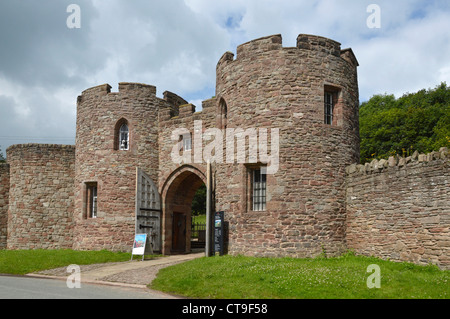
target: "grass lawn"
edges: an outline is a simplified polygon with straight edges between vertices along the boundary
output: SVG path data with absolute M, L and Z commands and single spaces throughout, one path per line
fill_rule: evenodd
M 450 271 L 443 271 L 434 266 L 419 266 L 408 263 L 397 263 L 374 258 L 346 254 L 340 257 L 332 258 L 299 259 L 293 258 L 260 258 L 237 256 L 205 257 L 162 269 L 150 288 L 194 298 L 251 299 L 331 298 L 335 299 L 344 298 L 348 299 L 359 298 L 367 299 L 374 298 L 380 299 L 439 298 L 450 299 Z M 380 279 L 381 287 L 369 289 L 366 282 L 373 272 L 367 272 L 367 267 L 373 263 L 380 267 Z
M 84 265 L 97 263 L 116 262 L 131 260 L 131 253 L 112 252 L 104 250 L 100 251 L 85 251 L 63 250 L 0 250 L 0 274 L 13 274 L 20 275 L 42 270 L 67 266 L 71 264 Z
M 192 219 L 193 224 L 194 223 L 197 223 L 206 224 L 206 215 L 202 214 L 204 215 L 192 216 L 193 221 Z

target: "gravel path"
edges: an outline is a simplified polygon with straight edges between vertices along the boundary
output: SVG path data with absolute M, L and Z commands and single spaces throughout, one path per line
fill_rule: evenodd
M 63 267 L 51 269 L 35 272 L 35 274 L 45 275 L 52 276 L 57 276 L 66 277 L 70 275 L 71 274 L 67 272 L 67 266 Z M 81 273 L 93 270 L 104 267 L 110 265 L 114 265 L 122 263 L 120 262 L 117 262 L 113 263 L 105 263 L 86 265 L 79 265 L 81 272 Z
M 147 267 L 145 264 L 139 265 L 140 261 L 131 261 L 86 265 L 80 265 L 81 277 L 83 281 L 83 273 L 85 274 L 85 278 L 93 278 L 97 281 L 103 281 L 139 285 L 148 285 L 155 279 L 160 269 L 181 263 L 187 261 L 185 257 L 184 260 L 178 260 L 181 258 L 168 259 L 164 261 L 165 257 L 162 258 L 164 259 L 156 258 L 154 262 L 150 262 Z M 67 267 L 56 268 L 37 272 L 33 274 L 40 275 L 58 277 L 68 277 L 71 273 L 67 271 Z
M 181 262 L 176 262 L 174 263 L 165 264 L 159 265 L 155 265 L 144 268 L 138 269 L 131 271 L 126 271 L 101 278 L 102 281 L 117 282 L 131 284 L 149 285 L 155 278 L 157 274 L 160 269 L 176 264 Z
M 97 279 L 97 280 L 102 281 L 122 283 L 131 284 L 143 285 L 147 285 L 151 283 L 155 278 L 160 269 L 164 268 L 183 262 L 182 260 L 177 262 L 172 262 L 145 267 L 131 270 L 120 272 Z M 67 271 L 67 267 L 61 267 L 53 269 L 36 272 L 35 274 L 41 275 L 61 277 L 66 277 L 70 275 Z M 109 263 L 86 265 L 80 265 L 81 276 L 82 278 L 83 274 L 97 269 L 120 264 L 120 261 L 115 263 Z M 123 263 L 129 263 L 128 261 Z

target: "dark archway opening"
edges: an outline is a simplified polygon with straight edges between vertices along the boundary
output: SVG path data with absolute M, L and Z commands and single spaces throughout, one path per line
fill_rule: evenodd
M 196 246 L 199 239 L 199 231 L 193 234 L 192 219 L 193 211 L 193 203 L 197 192 L 201 187 L 205 187 L 204 181 L 197 175 L 190 171 L 185 171 L 177 176 L 173 181 L 168 189 L 165 201 L 164 215 L 165 251 L 172 253 L 188 253 L 195 249 L 200 248 Z M 196 210 L 195 214 L 199 214 L 198 207 L 194 205 Z M 196 200 L 200 200 L 201 196 L 197 196 Z M 193 248 L 191 243 L 196 242 Z
M 191 207 L 191 250 L 197 250 L 205 248 L 206 240 L 206 194 L 207 192 L 205 183 L 197 189 L 197 190 L 194 196 Z

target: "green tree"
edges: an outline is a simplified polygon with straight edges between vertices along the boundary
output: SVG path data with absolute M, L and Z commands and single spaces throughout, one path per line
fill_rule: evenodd
M 0 163 L 5 162 L 6 162 L 6 160 L 3 155 L 1 147 L 0 148 Z
M 203 183 L 196 192 L 193 199 L 191 209 L 192 207 L 192 215 L 195 216 L 206 214 L 206 187 Z
M 410 155 L 416 150 L 423 153 L 430 152 L 444 146 L 450 148 L 450 89 L 445 82 L 433 89 L 421 90 L 416 93 L 408 93 L 397 99 L 392 95 L 375 95 L 368 101 L 361 104 L 360 109 L 360 132 L 361 142 L 360 155 L 362 164 L 375 158 L 385 158 L 397 154 L 404 156 Z

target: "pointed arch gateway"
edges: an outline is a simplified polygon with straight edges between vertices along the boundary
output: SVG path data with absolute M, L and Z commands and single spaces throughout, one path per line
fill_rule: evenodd
M 190 165 L 183 165 L 174 171 L 168 176 L 161 189 L 162 205 L 162 228 L 163 245 L 162 250 L 163 254 L 183 253 L 187 253 L 191 251 L 191 207 L 194 196 L 199 187 L 203 185 L 207 185 L 207 178 L 206 174 L 201 168 Z

